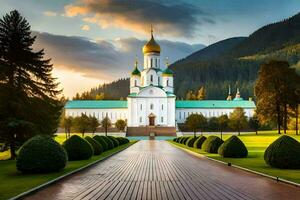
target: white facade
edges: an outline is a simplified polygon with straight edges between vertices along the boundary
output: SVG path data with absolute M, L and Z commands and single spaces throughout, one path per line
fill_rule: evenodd
M 175 127 L 177 123 L 184 123 L 186 119 L 190 114 L 197 113 L 201 113 L 207 118 L 219 116 L 225 114 L 229 115 L 236 107 L 242 107 L 247 117 L 251 117 L 254 113 L 255 105 L 253 101 L 247 101 L 242 99 L 238 89 L 236 97 L 232 100 L 230 88 L 227 100 L 213 100 L 191 101 L 175 101 L 176 97 L 174 94 L 174 80 L 172 71 L 166 66 L 165 70 L 161 70 L 160 53 L 160 47 L 155 41 L 151 33 L 151 38 L 147 44 L 143 47 L 144 59 L 142 69 L 140 72 L 137 60 L 136 60 L 134 69 L 131 74 L 130 81 L 130 93 L 126 101 L 69 101 L 66 106 L 66 116 L 70 116 L 75 117 L 84 114 L 94 116 L 100 121 L 105 117 L 108 116 L 113 124 L 119 119 L 127 120 L 127 127 L 134 127 L 156 126 L 169 127 Z

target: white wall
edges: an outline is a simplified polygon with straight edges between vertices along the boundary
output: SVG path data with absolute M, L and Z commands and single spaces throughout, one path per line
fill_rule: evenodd
M 127 108 L 121 109 L 67 109 L 65 110 L 66 116 L 70 116 L 74 117 L 81 116 L 81 114 L 85 114 L 89 116 L 94 116 L 101 122 L 103 118 L 105 118 L 107 113 L 107 115 L 113 124 L 114 123 L 119 119 L 127 120 L 128 116 Z
M 176 122 L 179 123 L 184 123 L 186 119 L 190 114 L 197 113 L 199 114 L 200 113 L 204 115 L 204 116 L 208 118 L 213 117 L 217 117 L 221 115 L 226 114 L 229 116 L 230 113 L 233 112 L 234 108 L 228 109 L 215 109 L 211 108 L 207 109 L 195 108 L 177 108 L 176 111 Z M 254 109 L 244 109 L 246 117 L 252 117 L 254 113 Z

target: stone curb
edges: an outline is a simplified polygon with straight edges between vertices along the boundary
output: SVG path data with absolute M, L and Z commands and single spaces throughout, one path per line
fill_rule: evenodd
M 123 149 L 121 149 L 117 151 L 110 155 L 104 157 L 100 159 L 86 165 L 77 169 L 66 174 L 64 174 L 58 177 L 40 185 L 24 192 L 20 194 L 9 199 L 7 200 L 17 200 L 25 197 L 40 190 L 65 178 L 76 173 L 88 168 L 102 161 L 107 159 L 120 152 L 128 148 L 137 142 L 139 141 L 135 141 L 135 142 L 129 145 Z
M 275 180 L 275 181 L 280 182 L 287 184 L 294 185 L 292 186 L 300 187 L 300 184 L 298 183 L 293 182 L 285 179 L 273 176 L 263 173 L 259 172 L 249 169 L 236 165 L 231 165 L 231 167 L 232 167 L 249 172 L 258 175 Z M 172 145 L 176 147 L 181 149 L 182 150 L 194 155 L 195 156 L 205 158 L 212 161 L 222 163 L 220 164 L 229 165 L 226 162 L 211 158 L 201 154 L 197 153 L 185 148 L 172 143 L 173 142 L 168 142 Z

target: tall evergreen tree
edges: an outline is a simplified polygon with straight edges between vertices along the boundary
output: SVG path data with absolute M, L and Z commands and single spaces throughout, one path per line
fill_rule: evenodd
M 58 84 L 55 79 L 51 76 L 52 66 L 49 59 L 44 59 L 44 50 L 34 52 L 32 46 L 36 38 L 35 36 L 32 36 L 29 23 L 22 17 L 18 11 L 15 10 L 3 16 L 0 20 L 0 75 L 0 139 L 5 143 L 9 144 L 12 158 L 15 158 L 15 145 L 23 142 L 27 139 L 36 134 L 46 134 L 50 135 L 55 132 L 59 122 L 60 113 L 62 106 L 60 102 L 56 97 L 60 92 L 57 88 Z

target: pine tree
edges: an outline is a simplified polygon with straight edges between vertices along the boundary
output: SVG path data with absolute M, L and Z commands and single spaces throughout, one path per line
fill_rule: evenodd
M 57 90 L 58 83 L 56 83 L 56 79 L 51 76 L 52 66 L 49 59 L 43 59 L 44 55 L 44 50 L 33 52 L 32 45 L 37 37 L 31 35 L 30 26 L 28 22 L 22 17 L 18 11 L 14 10 L 4 16 L 0 21 L 0 75 L 1 79 L 0 84 L 0 139 L 9 145 L 12 159 L 15 157 L 15 146 L 20 144 L 26 140 L 36 134 L 46 134 L 51 135 L 56 131 L 59 121 L 62 105 L 56 97 L 61 91 Z

